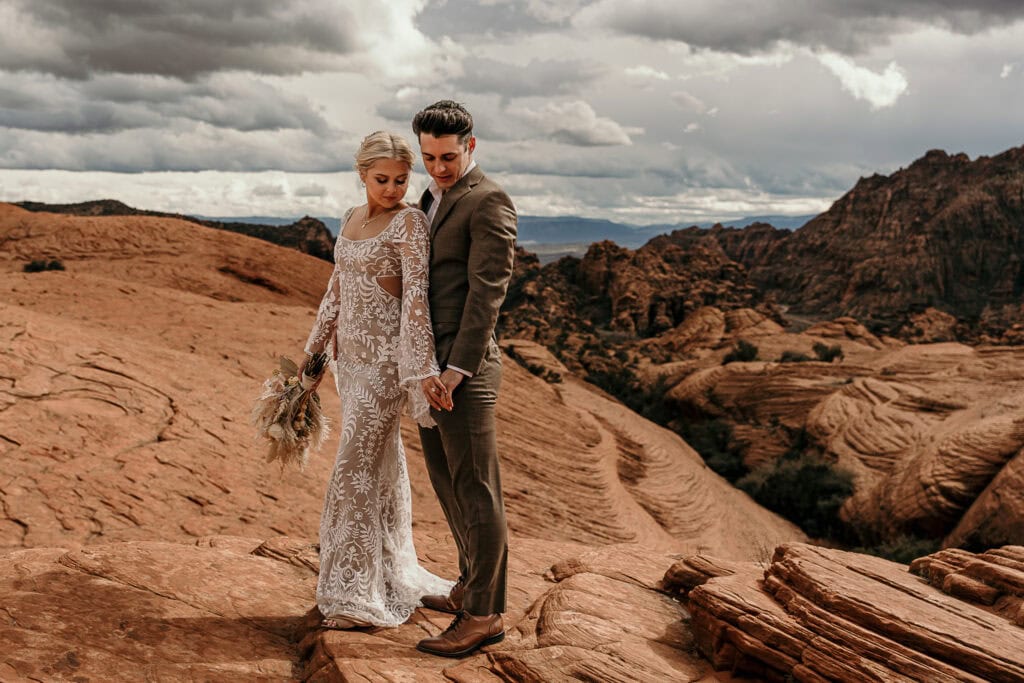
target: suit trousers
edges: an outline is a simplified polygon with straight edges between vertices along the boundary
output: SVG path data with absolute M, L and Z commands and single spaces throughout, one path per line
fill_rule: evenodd
M 498 461 L 495 418 L 495 405 L 501 381 L 501 354 L 492 339 L 482 369 L 472 377 L 463 379 L 453 394 L 454 408 L 451 412 L 431 410 L 438 427 L 429 429 L 419 428 L 428 474 L 452 532 L 458 550 L 460 574 L 465 586 L 463 608 L 471 614 L 480 616 L 506 611 L 507 532 Z

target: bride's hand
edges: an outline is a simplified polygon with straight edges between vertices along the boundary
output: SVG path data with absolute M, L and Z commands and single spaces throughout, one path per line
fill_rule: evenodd
M 454 408 L 451 396 L 446 387 L 440 380 L 438 376 L 432 376 L 422 380 L 421 387 L 425 396 L 432 407 L 437 410 L 451 410 Z
M 303 376 L 308 374 L 308 367 L 312 359 L 310 355 L 307 354 L 306 358 L 298 370 L 298 377 L 302 385 L 304 390 L 310 393 L 316 392 L 320 384 L 327 373 L 326 367 L 323 369 L 319 375 L 315 377 L 311 384 L 307 386 Z

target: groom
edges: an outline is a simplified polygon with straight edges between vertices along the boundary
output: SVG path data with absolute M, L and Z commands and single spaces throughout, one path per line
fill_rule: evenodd
M 493 332 L 512 272 L 518 218 L 510 198 L 497 184 L 487 178 L 472 158 L 476 143 L 471 115 L 461 104 L 443 99 L 415 115 L 411 125 L 420 145 L 423 162 L 432 180 L 419 203 L 431 224 L 431 248 L 429 297 L 436 348 L 444 382 L 455 405 L 451 411 L 432 410 L 437 428 L 419 430 L 429 475 L 458 548 L 460 578 L 449 594 L 422 596 L 426 607 L 458 615 L 444 633 L 418 642 L 418 650 L 442 656 L 460 657 L 505 638 L 501 613 L 505 611 L 507 535 L 496 442 L 495 403 L 501 379 L 501 355 Z M 436 409 L 442 405 L 438 397 L 428 397 Z

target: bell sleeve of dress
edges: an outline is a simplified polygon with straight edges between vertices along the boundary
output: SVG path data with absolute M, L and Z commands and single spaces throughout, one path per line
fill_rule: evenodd
M 310 355 L 320 352 L 328 353 L 329 359 L 336 360 L 335 339 L 340 307 L 339 271 L 337 265 L 333 270 L 325 293 L 320 304 L 316 319 L 304 348 L 305 352 Z
M 411 417 L 423 427 L 432 427 L 436 425 L 430 414 L 430 406 L 421 389 L 421 380 L 441 373 L 436 358 L 428 295 L 429 279 L 429 226 L 423 213 L 417 209 L 412 209 L 404 217 L 404 228 L 396 242 L 401 257 L 402 277 L 402 296 L 400 334 L 397 352 L 397 360 L 400 384 L 407 397 L 407 409 Z

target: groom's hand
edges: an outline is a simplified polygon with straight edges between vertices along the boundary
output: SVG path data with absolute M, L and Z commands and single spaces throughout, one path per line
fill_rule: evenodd
M 448 396 L 453 398 L 455 388 L 462 382 L 465 377 L 462 373 L 451 369 L 446 369 L 441 372 L 440 378 L 441 382 L 445 385 L 448 391 Z
M 421 383 L 421 387 L 428 402 L 434 410 L 452 410 L 452 406 L 450 396 L 445 385 L 440 380 L 438 376 L 433 376 L 424 379 Z

